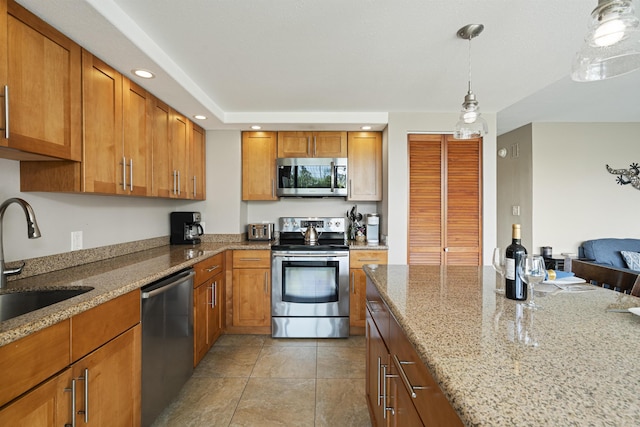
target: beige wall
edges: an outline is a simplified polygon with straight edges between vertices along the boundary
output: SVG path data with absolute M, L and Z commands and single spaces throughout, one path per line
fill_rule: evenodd
M 515 223 L 521 224 L 521 230 L 522 244 L 529 250 L 532 246 L 532 224 L 533 220 L 532 197 L 532 140 L 531 125 L 527 125 L 498 137 L 496 151 L 504 147 L 507 151 L 507 156 L 503 158 L 497 156 L 497 169 L 496 173 L 498 186 L 497 195 L 497 247 L 504 248 L 511 243 L 511 225 Z M 520 215 L 514 215 L 513 206 L 519 207 Z
M 627 237 L 640 238 L 640 229 L 636 226 L 638 213 L 640 209 L 640 191 L 630 185 L 622 186 L 616 184 L 616 176 L 608 173 L 604 165 L 608 164 L 614 168 L 627 168 L 631 163 L 640 162 L 640 146 L 638 142 L 640 123 L 535 123 L 498 137 L 498 147 L 509 146 L 518 140 L 522 144 L 519 163 L 508 158 L 498 160 L 498 242 L 502 244 L 510 239 L 506 234 L 514 218 L 509 215 L 512 204 L 522 203 L 521 216 L 523 227 L 523 243 L 531 253 L 540 253 L 540 246 L 552 246 L 554 254 L 565 252 L 575 253 L 580 243 L 585 240 L 606 237 Z M 530 147 L 528 152 L 523 153 L 522 146 Z

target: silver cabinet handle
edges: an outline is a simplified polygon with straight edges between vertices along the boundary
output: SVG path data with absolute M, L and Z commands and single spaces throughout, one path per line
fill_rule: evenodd
M 381 378 L 381 374 L 380 376 L 382 365 L 380 356 L 378 356 L 377 361 L 377 405 L 380 406 L 381 404 L 382 397 L 381 390 L 381 384 L 380 382 Z
M 181 187 L 180 172 L 181 171 L 177 170 L 177 184 L 178 182 L 177 191 L 178 195 L 181 195 Z
M 3 93 L 5 114 L 4 115 L 5 120 L 5 124 L 4 128 L 0 128 L 0 130 L 4 130 L 4 135 L 5 139 L 9 139 L 9 92 L 8 85 L 5 85 L 4 88 Z
M 402 366 L 403 365 L 414 365 L 414 362 L 404 361 L 400 361 L 397 356 L 398 355 L 393 354 L 393 360 L 395 365 L 399 372 L 401 378 L 407 391 L 414 400 L 417 396 L 414 390 L 425 390 L 429 387 L 419 386 L 413 386 L 410 382 Z
M 271 181 L 272 197 L 273 198 L 275 198 L 275 181 L 273 178 Z
M 122 182 L 123 190 L 126 191 L 126 160 L 125 156 L 123 156 L 121 166 L 122 164 L 122 178 L 123 184 Z
M 67 392 L 71 392 L 71 424 L 65 424 L 65 427 L 76 427 L 76 380 L 72 378 L 71 384 L 71 388 L 65 388 L 64 391 Z
M 313 156 L 315 157 L 317 154 L 317 138 L 314 134 L 314 149 Z
M 176 170 L 174 170 L 172 171 L 173 179 L 173 194 L 175 195 L 177 191 L 176 189 L 177 177 Z
M 129 182 L 130 187 L 130 191 L 133 191 L 133 175 L 134 177 L 133 168 L 133 158 L 131 158 L 130 161 L 130 184 Z
M 351 284 L 352 292 L 355 296 L 355 272 L 351 272 Z
M 219 266 L 221 265 L 215 265 L 213 266 L 209 267 L 205 270 L 208 272 L 211 272 L 221 267 Z
M 449 252 L 449 248 L 447 247 L 445 247 L 444 250 L 444 252 Z
M 395 378 L 398 376 L 394 375 L 387 374 L 387 365 L 383 363 L 382 367 L 383 371 L 383 418 L 386 419 L 387 417 L 387 412 L 391 412 L 391 415 L 395 415 L 395 411 L 393 407 L 387 407 L 387 378 Z
M 194 174 L 193 179 L 193 194 L 194 198 L 197 197 L 197 185 L 196 180 L 197 182 L 197 178 Z
M 257 261 L 261 261 L 261 258 L 240 258 L 241 261 L 252 261 L 250 262 Z
M 268 272 L 265 272 L 264 277 L 264 291 L 265 295 L 268 295 Z
M 79 377 L 77 380 L 84 381 L 84 410 L 77 411 L 77 415 L 78 414 L 84 415 L 84 422 L 87 423 L 89 422 L 89 371 L 87 367 L 84 371 L 84 376 Z
M 307 152 L 309 155 L 310 151 L 310 137 L 307 137 Z
M 213 282 L 210 288 L 211 288 L 211 300 L 210 305 L 213 309 L 216 305 L 217 300 L 216 295 L 216 288 L 217 282 Z

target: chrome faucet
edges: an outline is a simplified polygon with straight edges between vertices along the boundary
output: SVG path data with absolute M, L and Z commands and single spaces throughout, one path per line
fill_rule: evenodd
M 9 198 L 0 205 L 0 289 L 6 288 L 7 282 L 7 276 L 12 275 L 20 274 L 25 264 L 24 262 L 18 267 L 10 269 L 7 269 L 4 263 L 4 254 L 2 240 L 2 226 L 4 214 L 8 206 L 13 203 L 16 203 L 20 205 L 24 211 L 27 222 L 27 231 L 29 239 L 39 238 L 41 235 L 39 228 L 37 224 L 34 212 L 31 206 L 25 201 L 19 198 Z

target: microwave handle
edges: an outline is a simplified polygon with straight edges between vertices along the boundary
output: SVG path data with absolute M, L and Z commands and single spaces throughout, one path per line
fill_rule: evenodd
M 334 188 L 335 174 L 336 169 L 335 164 L 335 162 L 332 161 L 331 164 L 331 174 L 330 178 L 331 182 L 331 190 L 332 194 L 335 190 Z

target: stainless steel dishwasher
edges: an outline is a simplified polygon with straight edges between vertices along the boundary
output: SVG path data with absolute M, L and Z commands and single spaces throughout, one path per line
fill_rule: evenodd
M 194 274 L 193 269 L 187 269 L 148 285 L 142 288 L 142 381 L 141 408 L 142 427 L 150 426 L 167 405 L 175 398 L 182 387 L 193 373 L 193 278 Z

